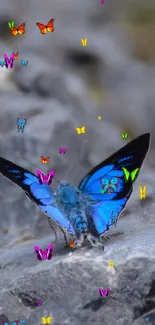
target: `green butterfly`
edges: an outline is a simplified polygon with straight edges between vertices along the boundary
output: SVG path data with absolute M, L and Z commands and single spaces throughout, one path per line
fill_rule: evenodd
M 128 133 L 123 133 L 125 134 L 122 133 L 121 135 L 122 139 L 127 139 L 128 135 Z
M 122 167 L 123 173 L 124 171 L 125 180 L 126 182 L 130 180 L 129 179 L 131 176 L 131 180 L 133 183 L 138 175 L 137 174 L 140 168 L 137 168 L 130 173 L 125 167 Z
M 15 22 L 13 21 L 9 22 L 8 21 L 8 25 L 10 29 L 13 28 L 14 28 L 15 24 Z

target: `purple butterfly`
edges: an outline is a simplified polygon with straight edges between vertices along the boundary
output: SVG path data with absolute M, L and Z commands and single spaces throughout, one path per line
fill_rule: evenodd
M 40 261 L 44 259 L 46 259 L 50 260 L 52 257 L 53 246 L 51 243 L 51 246 L 50 244 L 44 252 L 41 248 L 37 247 L 39 246 L 34 246 L 34 249 L 37 255 L 38 260 L 40 260 Z
M 59 153 L 61 154 L 65 154 L 67 149 L 68 148 L 59 148 Z
M 12 56 L 11 54 L 10 58 L 8 57 L 6 53 L 4 53 L 4 57 L 6 69 L 7 68 L 10 66 L 10 68 L 13 68 L 14 59 L 14 55 L 12 52 Z
M 108 295 L 110 291 L 109 287 L 108 289 L 107 287 L 104 291 L 102 288 L 99 288 L 100 296 L 108 296 Z
M 45 184 L 50 185 L 52 182 L 52 178 L 54 177 L 55 173 L 55 172 L 56 171 L 52 170 L 46 175 L 43 174 L 41 170 L 36 170 L 36 173 L 39 179 L 39 183 L 42 185 L 43 183 L 47 183 Z

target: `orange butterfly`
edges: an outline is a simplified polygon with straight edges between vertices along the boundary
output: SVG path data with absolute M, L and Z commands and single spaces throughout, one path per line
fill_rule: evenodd
M 44 34 L 48 33 L 47 32 L 47 31 L 51 33 L 52 32 L 54 32 L 54 19 L 50 19 L 50 20 L 47 25 L 42 24 L 38 22 L 36 24 L 39 28 L 41 33 Z
M 44 158 L 43 156 L 39 157 L 41 158 L 41 163 L 43 164 L 47 164 L 49 161 L 49 157 Z
M 13 53 L 14 55 L 14 59 L 17 60 L 18 58 L 18 56 L 19 52 L 15 53 Z
M 74 248 L 74 241 L 72 240 L 70 240 L 69 245 L 70 248 Z
M 13 27 L 15 28 L 9 28 L 11 29 L 11 33 L 14 37 L 15 36 L 18 34 L 23 35 L 25 32 L 25 23 L 21 25 L 17 28 Z

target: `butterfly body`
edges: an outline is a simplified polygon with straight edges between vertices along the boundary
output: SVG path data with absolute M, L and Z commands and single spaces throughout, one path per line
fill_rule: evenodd
M 35 24 L 37 25 L 39 29 L 42 34 L 46 34 L 48 32 L 54 32 L 54 19 L 50 19 L 50 20 L 47 25 L 42 24 L 38 22 Z
M 34 249 L 36 253 L 38 260 L 42 261 L 40 260 L 46 259 L 50 260 L 52 257 L 53 247 L 52 243 L 51 246 L 50 244 L 46 250 L 43 250 L 37 246 L 34 246 Z
M 113 268 L 114 267 L 114 263 L 115 262 L 111 261 L 109 262 L 108 263 L 109 267 Z
M 23 134 L 24 132 L 24 131 L 27 121 L 27 119 L 20 120 L 22 119 L 18 118 L 17 119 L 17 129 L 18 133 L 20 130 Z
M 87 237 L 91 244 L 100 243 L 103 235 L 110 227 L 118 221 L 118 217 L 125 207 L 128 200 L 133 190 L 133 184 L 137 178 L 144 159 L 149 148 L 150 134 L 145 134 L 132 141 L 109 157 L 91 170 L 81 181 L 79 185 L 75 187 L 62 180 L 54 193 L 47 183 L 47 179 L 42 178 L 40 184 L 41 174 L 37 176 L 29 171 L 17 165 L 12 162 L 1 157 L 0 160 L 0 173 L 12 182 L 22 188 L 29 199 L 33 202 L 46 214 L 56 222 L 63 231 L 67 231 L 75 238 L 75 248 L 81 246 Z M 102 184 L 104 193 L 99 192 Z M 110 183 L 110 196 L 109 193 L 109 181 Z
M 75 230 L 76 237 L 79 238 L 81 233 L 82 234 L 86 234 L 88 231 L 88 222 L 86 214 L 86 211 L 88 206 L 88 202 L 85 196 L 83 196 L 81 192 L 76 188 L 71 185 L 65 181 L 62 181 L 60 185 L 54 194 L 56 199 L 57 204 L 59 205 L 60 209 L 64 214 L 68 216 L 68 218 L 73 226 Z
M 54 178 L 55 173 L 55 172 L 56 171 L 52 170 L 46 175 L 45 175 L 41 172 L 43 171 L 37 170 L 36 171 L 37 176 L 38 174 L 39 182 L 41 185 L 45 183 L 48 185 L 51 185 L 52 181 L 53 176 Z

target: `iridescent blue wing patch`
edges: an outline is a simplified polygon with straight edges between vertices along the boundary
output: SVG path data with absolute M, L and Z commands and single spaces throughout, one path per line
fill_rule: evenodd
M 79 189 L 83 192 L 81 193 L 88 195 L 93 202 L 90 206 L 89 210 L 90 228 L 95 231 L 99 235 L 105 232 L 112 224 L 116 224 L 118 218 L 120 214 L 124 208 L 132 192 L 133 188 L 133 183 L 137 178 L 144 159 L 149 148 L 150 138 L 150 134 L 147 133 L 135 139 L 122 148 L 107 159 L 91 170 L 84 178 L 79 185 Z
M 59 208 L 56 203 L 55 199 L 53 195 L 53 192 L 47 184 L 40 185 L 38 177 L 32 173 L 17 165 L 1 157 L 0 158 L 0 172 L 3 176 L 7 178 L 12 182 L 17 185 L 24 190 L 29 199 L 35 203 L 41 210 L 49 216 L 61 227 L 67 230 L 72 234 L 75 234 L 75 231 L 71 223 L 61 210 Z

